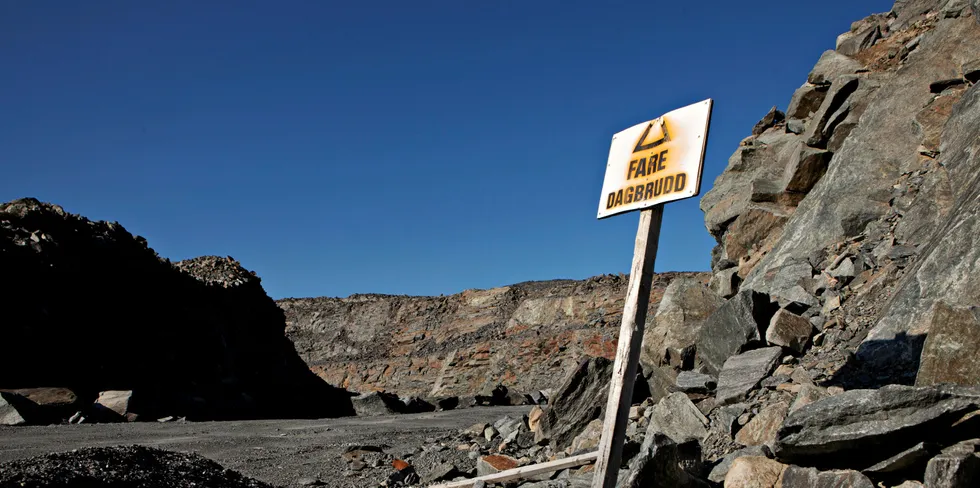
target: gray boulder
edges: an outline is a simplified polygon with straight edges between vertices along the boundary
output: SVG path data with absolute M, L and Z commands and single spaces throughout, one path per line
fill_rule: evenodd
M 776 458 L 784 462 L 809 466 L 864 469 L 881 462 L 921 442 L 948 443 L 960 436 L 968 435 L 976 426 L 969 422 L 953 427 L 964 416 L 980 409 L 980 389 L 946 385 L 923 387 L 889 385 L 876 390 L 853 390 L 818 400 L 793 412 L 787 417 L 777 435 L 774 451 Z
M 845 55 L 833 50 L 826 50 L 821 56 L 808 76 L 807 82 L 814 85 L 829 85 L 835 80 L 842 76 L 851 75 L 855 73 L 864 66 L 861 63 L 849 56 Z
M 726 299 L 735 295 L 738 291 L 738 286 L 740 279 L 737 274 L 738 269 L 733 267 L 718 271 L 712 277 L 709 283 L 709 288 L 719 296 Z
M 13 393 L 0 392 L 0 425 L 14 426 L 19 425 L 23 425 L 27 422 L 25 417 L 15 405 L 20 403 L 23 399 L 20 396 Z
M 749 348 L 762 344 L 766 327 L 775 311 L 769 300 L 768 296 L 745 289 L 716 310 L 705 322 L 699 332 L 697 343 L 697 357 L 708 373 L 717 374 L 729 358 Z
M 568 447 L 577 435 L 593 420 L 601 417 L 607 402 L 609 384 L 613 371 L 613 361 L 600 357 L 594 357 L 582 361 L 574 372 L 567 378 L 550 400 L 550 404 L 545 409 L 539 425 L 539 440 L 548 439 L 553 450 L 560 451 Z
M 831 151 L 804 146 L 801 141 L 798 151 L 794 151 L 792 156 L 787 165 L 784 173 L 785 191 L 795 193 L 808 193 L 825 174 L 832 156 Z
M 677 278 L 670 283 L 665 291 L 653 320 L 653 326 L 645 329 L 640 358 L 640 364 L 646 372 L 657 366 L 668 365 L 678 369 L 692 369 L 694 360 L 694 351 L 700 329 L 707 318 L 725 303 L 724 299 L 717 295 L 700 281 L 692 278 Z
M 708 483 L 693 476 L 681 469 L 677 444 L 668 437 L 658 433 L 654 433 L 646 438 L 639 452 L 631 461 L 625 476 L 616 484 L 617 488 L 710 488 Z
M 683 371 L 678 374 L 676 381 L 676 387 L 679 391 L 687 393 L 694 393 L 705 394 L 715 389 L 717 385 L 717 379 L 711 376 L 693 371 Z
M 770 374 L 779 362 L 782 355 L 782 349 L 778 347 L 770 347 L 749 351 L 729 358 L 725 363 L 719 375 L 716 397 L 718 405 L 724 405 L 736 402 L 742 399 L 766 377 Z
M 404 406 L 402 402 L 397 396 L 384 392 L 371 392 L 351 398 L 352 403 L 357 416 L 378 416 L 391 415 L 400 413 Z
M 684 393 L 677 392 L 669 395 L 656 404 L 652 409 L 646 434 L 648 438 L 657 433 L 665 435 L 676 443 L 680 444 L 692 439 L 703 441 L 708 435 L 708 420 L 698 409 Z
M 805 125 L 802 125 L 803 120 L 808 118 L 819 109 L 827 93 L 829 85 L 816 85 L 808 83 L 798 88 L 792 97 L 787 109 L 787 130 L 796 134 L 802 133 L 805 129 Z M 802 124 L 798 126 L 795 124 Z
M 807 346 L 814 328 L 808 319 L 792 313 L 785 309 L 781 309 L 772 318 L 766 332 L 766 340 L 770 345 L 781 346 L 798 353 L 802 353 Z

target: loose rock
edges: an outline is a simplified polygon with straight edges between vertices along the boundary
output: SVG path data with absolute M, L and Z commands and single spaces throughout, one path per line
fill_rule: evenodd
M 770 347 L 749 351 L 726 360 L 719 376 L 716 398 L 719 404 L 723 405 L 739 401 L 776 367 L 781 357 L 782 351 L 780 347 Z

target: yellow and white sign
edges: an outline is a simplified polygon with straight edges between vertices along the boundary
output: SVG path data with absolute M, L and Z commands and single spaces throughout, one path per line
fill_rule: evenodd
M 647 208 L 662 203 L 698 196 L 710 118 L 713 100 L 708 99 L 673 111 L 656 119 L 638 124 L 614 135 L 612 140 L 597 218 L 600 219 L 622 213 Z

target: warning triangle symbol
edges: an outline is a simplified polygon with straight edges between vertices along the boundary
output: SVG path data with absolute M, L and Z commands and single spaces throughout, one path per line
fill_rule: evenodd
M 633 151 L 634 153 L 654 148 L 670 141 L 670 138 L 666 123 L 663 117 L 648 124 L 648 125 L 638 140 Z

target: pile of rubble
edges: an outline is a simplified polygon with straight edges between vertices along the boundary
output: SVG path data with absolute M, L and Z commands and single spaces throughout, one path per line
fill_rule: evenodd
M 151 487 L 162 488 L 198 486 L 213 488 L 268 488 L 272 485 L 241 475 L 199 455 L 172 452 L 143 446 L 128 446 L 89 448 L 44 455 L 0 464 L 0 486 L 28 488 L 79 487 Z

